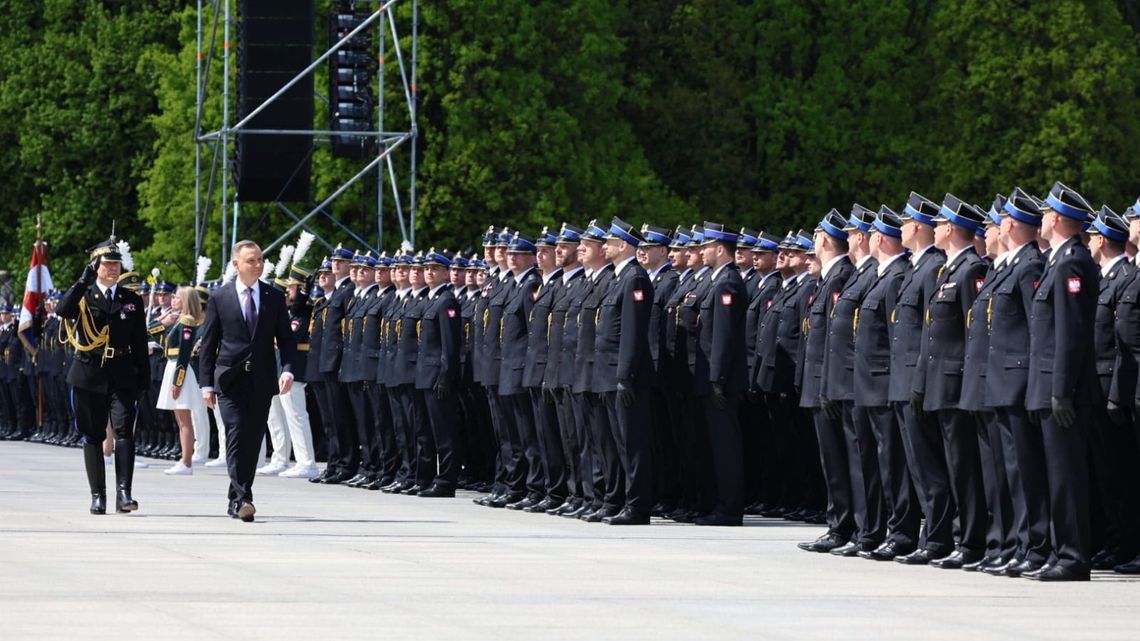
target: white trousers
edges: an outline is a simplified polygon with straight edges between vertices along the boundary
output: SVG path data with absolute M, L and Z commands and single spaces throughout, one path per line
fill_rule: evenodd
M 205 460 L 208 456 L 210 448 L 210 427 L 208 409 L 204 402 L 195 402 L 191 408 L 191 418 L 195 440 L 192 457 L 196 460 Z
M 268 422 L 269 433 L 273 448 L 271 463 L 283 466 L 288 466 L 291 452 L 295 457 L 299 467 L 311 467 L 316 465 L 314 456 L 310 423 L 305 400 L 305 383 L 294 382 L 290 392 L 284 395 L 276 395 L 272 399 Z

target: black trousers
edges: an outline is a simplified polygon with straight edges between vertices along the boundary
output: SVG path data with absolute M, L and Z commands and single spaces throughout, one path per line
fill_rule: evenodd
M 497 447 L 497 460 L 495 476 L 495 483 L 501 491 L 516 494 L 525 491 L 525 469 L 520 472 L 519 468 L 522 457 L 521 452 L 516 455 L 510 435 L 513 413 L 507 401 L 498 394 L 498 385 L 484 387 L 491 416 L 491 421 Z
M 607 489 L 604 472 L 604 460 L 595 434 L 599 428 L 608 430 L 608 418 L 599 396 L 589 392 L 579 393 L 583 416 L 582 430 L 579 434 L 579 445 L 582 449 L 583 473 L 584 482 L 592 487 L 593 497 L 592 506 L 599 508 L 619 508 L 621 504 L 615 505 L 607 503 Z
M 1045 464 L 1044 443 L 1040 426 L 1032 424 L 1025 409 L 1021 406 L 994 408 L 994 418 L 1002 438 L 1003 457 L 1011 487 L 1012 502 L 1014 507 L 1013 527 L 1017 532 L 1019 550 L 1016 555 L 1020 558 L 1042 564 L 1048 561 L 1052 553 L 1048 493 L 1048 478 Z
M 583 394 L 574 393 L 567 387 L 560 390 L 560 395 L 569 402 L 574 422 L 568 429 L 563 425 L 563 445 L 568 461 L 573 459 L 575 468 L 580 496 L 585 503 L 596 509 L 601 507 L 601 496 L 596 490 L 592 457 L 590 451 L 588 434 L 589 430 L 590 410 L 589 403 Z
M 236 376 L 227 390 L 219 392 L 216 398 L 226 431 L 226 458 L 230 481 L 228 497 L 231 504 L 239 504 L 253 501 L 252 487 L 262 443 L 265 439 L 271 396 L 254 397 L 251 374 L 242 373 Z
M 360 460 L 358 468 L 358 473 L 370 476 L 378 474 L 380 465 L 379 442 L 375 429 L 375 421 L 372 404 L 369 400 L 365 382 L 357 381 L 343 383 L 350 402 L 351 417 L 356 430 L 357 441 L 360 449 Z
M 425 411 L 425 416 L 418 423 L 416 429 L 417 461 L 417 483 L 426 488 L 433 484 L 448 489 L 455 489 L 459 473 L 459 458 L 454 431 L 457 418 L 454 394 L 440 400 L 432 389 L 417 389 L 416 393 L 419 404 Z
M 601 494 L 603 507 L 610 510 L 617 510 L 625 506 L 625 478 L 617 441 L 614 433 L 617 428 L 613 424 L 616 415 L 610 413 L 610 405 L 607 401 L 608 394 L 598 394 L 590 393 L 591 398 L 590 443 L 593 459 L 600 475 Z
M 508 478 L 508 485 L 514 491 L 525 491 L 528 496 L 535 498 L 543 496 L 545 491 L 545 483 L 540 456 L 536 442 L 533 411 L 529 394 L 525 392 L 501 397 L 505 412 L 504 433 L 514 465 L 514 474 Z
M 467 410 L 463 424 L 464 462 L 466 474 L 473 480 L 490 482 L 494 479 L 497 454 L 497 445 L 494 435 L 487 398 L 479 386 L 469 385 L 462 388 L 462 394 L 465 400 L 464 406 Z
M 639 516 L 649 516 L 654 505 L 653 486 L 653 437 L 649 423 L 650 389 L 646 386 L 642 386 L 635 391 L 635 397 L 629 405 L 622 403 L 616 392 L 607 392 L 603 398 L 609 416 L 612 435 L 615 442 L 621 470 L 621 484 L 624 488 L 624 508 Z
M 843 426 L 847 449 L 849 472 L 851 478 L 852 500 L 856 525 L 858 529 L 856 540 L 866 549 L 877 547 L 885 540 L 887 532 L 887 509 L 882 488 L 877 451 L 869 414 L 864 407 L 855 407 L 851 401 L 841 401 L 843 414 Z
M 1140 506 L 1137 501 L 1137 493 L 1140 489 L 1140 456 L 1133 434 L 1133 422 L 1130 413 L 1118 418 L 1119 422 L 1113 420 L 1105 409 L 1097 408 L 1089 436 L 1093 475 L 1096 481 L 1094 495 L 1099 502 L 1103 516 L 1103 532 L 1101 548 L 1127 558 L 1135 557 L 1140 550 Z
M 761 397 L 753 398 L 742 394 L 739 400 L 738 416 L 741 423 L 741 449 L 743 461 L 743 473 L 745 481 L 744 500 L 747 505 L 757 502 L 771 503 L 775 482 L 773 472 L 774 449 L 771 444 L 771 433 L 768 412 Z
M 842 418 L 835 419 L 828 417 L 820 408 L 812 408 L 818 440 L 820 456 L 828 497 L 826 514 L 830 532 L 844 539 L 851 540 L 857 533 L 857 525 L 855 519 L 855 508 L 847 447 Z
M 554 393 L 554 403 L 556 411 L 558 436 L 557 451 L 551 457 L 562 463 L 563 476 L 565 480 L 566 498 L 572 500 L 585 498 L 581 478 L 581 457 L 578 443 L 577 426 L 581 418 L 580 409 L 576 407 L 572 395 L 563 389 L 556 389 Z
M 958 546 L 960 550 L 974 554 L 983 554 L 986 548 L 986 510 L 976 423 L 970 413 L 955 409 L 944 409 L 937 412 L 945 449 L 946 463 L 954 499 L 957 506 L 960 535 Z
M 328 466 L 340 474 L 356 474 L 359 464 L 359 451 L 356 432 L 351 416 L 351 407 L 345 387 L 336 378 L 336 373 L 324 373 L 318 402 L 328 447 Z
M 869 417 L 874 438 L 884 501 L 889 514 L 886 523 L 889 539 L 905 550 L 915 549 L 918 545 L 922 511 L 908 470 L 901 432 L 894 409 L 888 406 L 864 408 Z
M 16 401 L 14 395 L 14 387 L 11 383 L 13 379 L 7 379 L 0 382 L 0 432 L 9 431 L 13 426 L 17 425 L 17 420 Z
M 901 428 L 902 440 L 907 462 L 925 520 L 920 539 L 920 547 L 936 555 L 950 554 L 954 546 L 954 506 L 941 431 L 935 413 L 925 413 L 917 417 L 908 402 L 895 402 L 893 406 Z
M 1059 427 L 1049 409 L 1038 412 L 1044 444 L 1053 548 L 1051 560 L 1058 566 L 1078 572 L 1089 571 L 1090 540 L 1089 489 L 1087 455 L 1087 433 L 1093 413 L 1086 409 L 1078 407 L 1074 424 L 1067 428 Z
M 734 395 L 728 395 L 727 402 L 723 408 L 719 408 L 709 395 L 702 399 L 707 430 L 706 435 L 715 482 L 715 501 L 712 512 L 734 518 L 743 517 L 745 483 L 739 417 L 739 399 Z
M 415 481 L 417 465 L 416 458 L 415 414 L 414 389 L 410 383 L 387 387 L 396 443 L 400 453 L 400 463 L 397 479 L 402 482 Z
M 391 410 L 390 399 L 386 388 L 374 382 L 367 382 L 365 386 L 366 399 L 370 406 L 374 426 L 373 431 L 376 436 L 379 461 L 375 472 L 384 481 L 391 482 L 395 480 L 399 471 L 401 460 Z
M 567 475 L 565 462 L 563 457 L 557 404 L 552 399 L 544 396 L 541 388 L 529 388 L 536 430 L 536 441 L 541 461 L 545 485 L 545 495 L 560 502 L 567 498 Z
M 107 394 L 73 387 L 71 393 L 71 403 L 75 416 L 75 426 L 83 436 L 85 446 L 101 447 L 107 435 L 106 429 L 109 419 L 115 441 L 115 468 L 118 487 L 130 491 L 133 483 L 135 455 L 134 430 L 137 404 L 136 399 L 138 392 L 132 389 L 112 389 Z M 100 455 L 97 469 L 88 468 L 89 488 L 93 494 L 105 492 L 105 469 Z
M 654 481 L 653 494 L 657 503 L 670 511 L 678 505 L 681 495 L 680 449 L 674 437 L 680 430 L 673 424 L 683 417 L 677 395 L 661 387 L 654 387 L 650 393 L 651 429 L 653 441 L 653 471 Z
M 1006 470 L 1000 432 L 991 409 L 974 413 L 978 438 L 979 455 L 986 507 L 988 514 L 988 521 L 986 531 L 986 555 L 991 556 L 999 556 L 1005 559 L 1014 558 L 1019 547 L 1014 524 L 1014 510 L 1012 504 L 1012 494 Z

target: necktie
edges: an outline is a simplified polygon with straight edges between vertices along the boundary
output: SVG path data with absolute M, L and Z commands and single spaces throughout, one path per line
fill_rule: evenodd
M 251 337 L 253 336 L 257 322 L 257 312 L 254 300 L 254 290 L 251 288 L 246 290 L 247 303 L 246 320 L 248 329 Z

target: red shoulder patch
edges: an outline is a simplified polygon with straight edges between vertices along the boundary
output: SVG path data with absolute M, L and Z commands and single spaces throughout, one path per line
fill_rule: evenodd
M 632 295 L 635 302 L 644 302 L 644 291 L 639 289 L 637 290 L 633 290 Z
M 831 298 L 831 302 L 833 306 L 837 303 L 840 297 L 840 292 L 833 292 Z
M 1078 277 L 1072 277 L 1067 280 L 1067 289 L 1068 293 L 1073 294 L 1079 294 L 1081 291 L 1081 279 Z
M 733 301 L 733 295 L 730 293 L 725 293 L 721 295 L 721 301 L 723 305 L 728 306 L 732 305 Z
M 447 311 L 448 318 L 455 318 L 456 316 L 456 310 L 453 308 L 448 308 Z
M 980 292 L 982 289 L 984 285 L 984 279 L 975 279 L 975 286 L 976 292 Z

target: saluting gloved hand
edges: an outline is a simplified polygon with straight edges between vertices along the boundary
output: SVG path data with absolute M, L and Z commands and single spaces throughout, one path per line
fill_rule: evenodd
M 616 390 L 618 398 L 625 408 L 631 406 L 635 399 L 635 394 L 631 381 L 618 381 Z
M 820 401 L 821 410 L 828 419 L 837 420 L 842 416 L 841 405 L 838 401 L 833 401 L 821 396 Z
M 451 392 L 450 384 L 441 378 L 436 384 L 434 388 L 435 395 L 438 400 L 443 400 L 449 396 Z
M 713 404 L 716 409 L 722 410 L 726 409 L 728 401 L 723 388 L 723 385 L 719 383 L 712 383 L 711 398 Z
M 921 419 L 923 415 L 924 393 L 917 391 L 912 391 L 911 395 L 910 404 L 913 412 L 917 418 Z
M 1128 408 L 1122 407 L 1113 401 L 1107 401 L 1107 410 L 1109 418 L 1115 425 L 1120 426 L 1126 424 L 1128 416 Z
M 83 284 L 88 285 L 93 284 L 97 278 L 97 267 L 95 261 L 86 265 L 80 279 Z
M 1066 429 L 1072 426 L 1075 421 L 1075 412 L 1072 399 L 1068 397 L 1052 397 L 1051 401 L 1053 418 L 1059 426 Z

